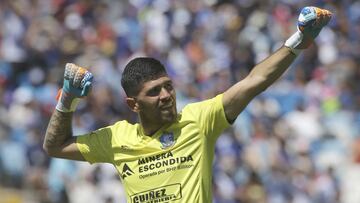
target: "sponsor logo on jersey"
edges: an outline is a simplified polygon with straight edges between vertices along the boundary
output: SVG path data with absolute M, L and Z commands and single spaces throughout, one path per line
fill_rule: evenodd
M 157 169 L 165 167 L 175 166 L 181 164 L 193 162 L 193 158 L 191 155 L 178 157 L 174 157 L 174 156 L 171 152 L 168 152 L 164 153 L 153 156 L 138 159 L 139 169 L 139 173 L 147 172 L 148 171 L 152 171 L 155 169 Z
M 162 144 L 161 148 L 164 149 L 166 149 L 173 146 L 175 143 L 174 134 L 170 132 L 171 133 L 167 132 L 163 132 L 165 133 L 161 135 L 159 139 L 161 144 Z
M 159 154 L 153 156 L 149 156 L 147 157 L 141 158 L 138 160 L 138 164 L 141 165 L 156 161 L 158 161 L 173 157 L 174 157 L 173 153 L 170 151 L 168 152 L 167 152 Z
M 182 198 L 181 189 L 181 185 L 179 184 L 170 184 L 172 185 L 167 185 L 162 187 L 150 189 L 150 190 L 145 191 L 132 195 L 131 198 L 132 203 L 155 203 L 168 202 L 181 199 Z
M 130 176 L 134 174 L 134 173 L 126 163 L 125 163 L 123 167 L 123 169 L 121 175 L 124 180 L 125 178 Z

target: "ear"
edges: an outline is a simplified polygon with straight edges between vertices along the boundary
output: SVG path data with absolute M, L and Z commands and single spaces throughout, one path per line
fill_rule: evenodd
M 139 106 L 135 98 L 127 97 L 126 98 L 126 102 L 130 109 L 134 112 L 138 113 L 139 111 Z

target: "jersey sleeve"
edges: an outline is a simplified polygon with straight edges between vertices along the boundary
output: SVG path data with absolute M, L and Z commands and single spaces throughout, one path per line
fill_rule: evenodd
M 197 121 L 201 130 L 205 136 L 207 136 L 212 139 L 216 140 L 219 135 L 227 128 L 230 126 L 230 125 L 226 118 L 223 106 L 222 99 L 223 95 L 221 94 L 211 99 L 196 103 L 188 105 L 187 110 Z
M 79 150 L 85 159 L 87 161 L 92 164 L 95 163 L 112 163 L 113 161 L 112 144 L 112 132 L 111 127 L 105 127 L 92 132 L 88 134 L 81 135 L 77 137 L 77 146 Z

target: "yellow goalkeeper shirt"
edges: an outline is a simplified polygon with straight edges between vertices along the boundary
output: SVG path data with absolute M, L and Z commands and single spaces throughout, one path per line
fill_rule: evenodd
M 222 103 L 222 94 L 211 99 L 196 103 L 189 104 L 179 113 L 176 121 L 159 129 L 155 134 L 150 137 L 145 135 L 140 124 L 131 124 L 126 121 L 120 121 L 111 126 L 105 127 L 85 135 L 77 136 L 77 145 L 80 151 L 86 160 L 91 163 L 105 162 L 113 164 L 118 172 L 127 193 L 127 202 L 132 203 L 146 202 L 151 203 L 170 202 L 193 203 L 208 203 L 212 202 L 212 165 L 216 140 L 223 130 L 229 126 L 229 124 L 226 119 Z

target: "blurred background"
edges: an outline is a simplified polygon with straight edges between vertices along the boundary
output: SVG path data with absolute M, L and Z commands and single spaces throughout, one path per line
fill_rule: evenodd
M 120 84 L 121 74 L 125 64 L 133 57 L 147 55 L 161 60 L 174 80 L 178 98 L 178 109 L 191 102 L 213 97 L 246 76 L 254 65 L 279 48 L 296 29 L 296 19 L 302 7 L 312 5 L 331 10 L 335 14 L 329 25 L 323 29 L 313 46 L 301 54 L 284 76 L 265 92 L 252 101 L 229 130 L 223 133 L 217 142 L 213 181 L 214 203 L 359 203 L 360 195 L 360 2 L 355 0 L 319 0 L 311 1 L 289 0 L 268 1 L 256 0 L 181 0 L 140 0 L 126 1 L 104 0 L 0 0 L 0 203 L 121 203 L 126 202 L 122 184 L 112 166 L 107 164 L 91 164 L 50 158 L 42 150 L 44 135 L 51 114 L 56 104 L 55 95 L 61 86 L 65 63 L 72 62 L 89 68 L 96 77 L 91 95 L 80 104 L 73 121 L 74 134 L 82 134 L 125 118 L 135 123 L 136 117 L 124 103 L 125 95 Z

